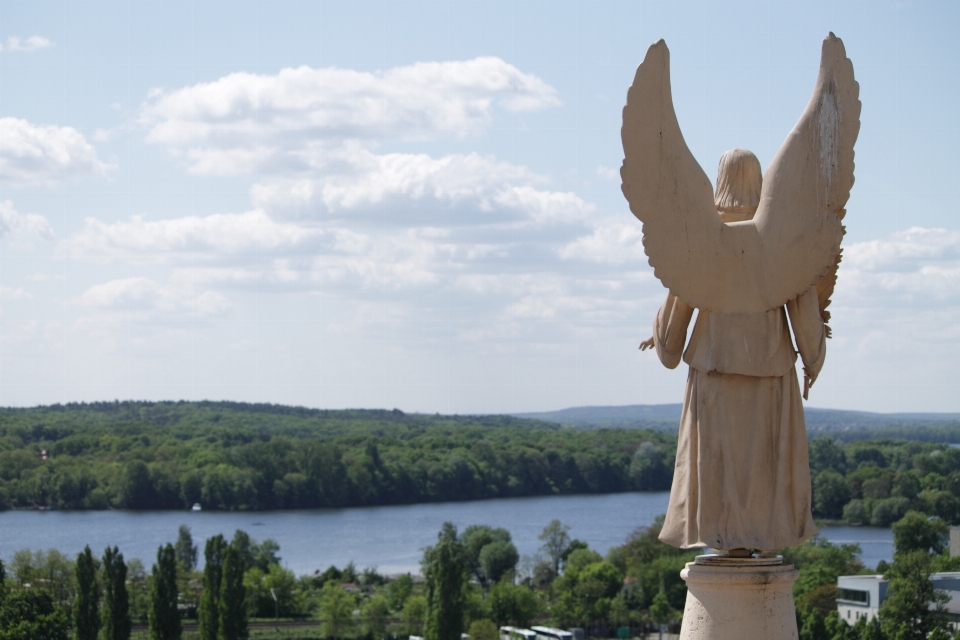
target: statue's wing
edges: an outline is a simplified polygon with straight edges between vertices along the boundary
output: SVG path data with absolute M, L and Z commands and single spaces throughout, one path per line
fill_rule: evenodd
M 816 286 L 820 313 L 824 323 L 826 336 L 828 338 L 832 338 L 832 330 L 828 323 L 831 321 L 831 313 L 828 309 L 832 301 L 831 299 L 837 282 L 839 264 L 842 260 L 842 247 L 836 257 L 834 263 L 828 270 L 826 274 L 819 279 Z M 845 214 L 845 209 L 841 209 L 837 214 L 841 221 Z M 846 227 L 842 227 L 844 234 Z
M 669 74 L 669 52 L 663 40 L 651 46 L 639 67 L 623 113 L 622 137 L 625 157 L 621 170 L 622 188 L 632 211 L 643 223 L 644 247 L 658 279 L 689 306 L 712 311 L 755 312 L 779 307 L 819 282 L 837 262 L 842 229 L 836 212 L 846 203 L 853 180 L 853 147 L 859 128 L 858 86 L 840 40 L 831 35 L 824 42 L 820 73 L 810 104 L 769 167 L 764 180 L 759 210 L 752 221 L 724 224 L 717 213 L 711 183 L 686 146 L 673 107 Z
M 655 274 L 669 290 L 690 306 L 710 310 L 722 310 L 733 286 L 750 271 L 748 263 L 755 263 L 759 255 L 759 237 L 752 225 L 723 225 L 714 204 L 714 192 L 710 181 L 686 145 L 673 108 L 669 69 L 669 52 L 664 40 L 649 47 L 643 63 L 638 68 L 623 111 L 622 139 L 625 158 L 621 169 L 622 189 L 634 215 L 643 222 L 644 248 Z M 741 259 L 749 252 L 748 260 Z
M 787 138 L 768 168 L 763 182 L 760 205 L 753 221 L 760 235 L 762 251 L 760 298 L 765 308 L 776 307 L 807 291 L 816 283 L 823 313 L 830 301 L 840 256 L 840 244 L 844 231 L 840 221 L 854 181 L 854 147 L 859 131 L 860 117 L 859 85 L 855 80 L 851 61 L 847 58 L 842 41 L 830 33 L 823 43 L 820 71 L 812 97 L 799 121 Z

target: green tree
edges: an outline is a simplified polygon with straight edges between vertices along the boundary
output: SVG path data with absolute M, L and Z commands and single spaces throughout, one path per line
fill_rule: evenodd
M 541 550 L 547 556 L 553 560 L 555 574 L 559 574 L 561 558 L 570 543 L 569 530 L 569 526 L 565 525 L 559 519 L 554 519 L 546 526 L 538 537 L 543 543 Z
M 413 582 L 411 574 L 407 573 L 399 576 L 388 583 L 386 589 L 389 601 L 390 609 L 397 611 L 401 610 L 405 603 L 412 593 L 413 587 Z
M 7 594 L 6 579 L 6 573 L 5 566 L 2 560 L 0 560 L 0 608 L 2 608 L 3 604 Z
M 231 544 L 226 548 L 223 558 L 220 592 L 218 631 L 217 640 L 237 640 L 247 635 L 247 621 L 246 590 L 243 583 L 244 573 L 244 564 L 240 551 Z
M 205 544 L 205 564 L 203 574 L 203 588 L 200 603 L 198 610 L 200 636 L 201 640 L 217 640 L 219 623 L 220 589 L 222 578 L 224 556 L 227 545 L 222 535 L 219 534 L 208 539 Z
M 472 640 L 499 640 L 499 631 L 497 625 L 489 619 L 480 618 L 471 622 L 468 633 Z
M 194 545 L 190 529 L 188 526 L 181 524 L 178 530 L 178 536 L 175 548 L 177 564 L 185 576 L 195 569 L 197 561 L 198 553 L 197 547 Z
M 76 571 L 76 593 L 73 604 L 73 623 L 75 638 L 79 640 L 96 640 L 101 624 L 99 612 L 100 589 L 97 580 L 97 571 L 96 562 L 89 547 L 87 545 L 84 550 L 79 554 L 75 565 Z
M 57 609 L 51 596 L 47 591 L 40 589 L 26 589 L 11 592 L 5 599 L 0 609 L 0 640 L 67 640 L 68 636 L 67 632 L 68 622 L 65 614 Z
M 894 557 L 894 561 L 885 577 L 890 581 L 888 587 L 888 597 L 881 606 L 880 615 L 885 629 L 897 630 L 894 635 L 897 640 L 926 640 L 932 631 L 946 625 L 945 606 L 950 597 L 942 592 L 936 591 L 930 578 L 932 571 L 932 558 L 926 551 L 920 550 L 901 551 L 897 550 Z
M 363 620 L 363 633 L 374 640 L 382 640 L 387 634 L 387 619 L 389 615 L 389 606 L 386 598 L 379 594 L 373 594 L 364 605 L 362 610 Z
M 519 560 L 519 555 L 516 548 L 512 542 L 495 541 L 484 546 L 480 553 L 479 560 L 483 575 L 491 582 L 499 582 L 502 577 L 513 573 Z
M 676 616 L 676 611 L 671 605 L 665 593 L 661 591 L 654 596 L 653 601 L 649 609 L 652 620 L 659 625 L 669 624 Z
M 419 595 L 411 595 L 404 603 L 401 613 L 401 617 L 404 633 L 408 635 L 422 635 L 425 624 L 427 609 L 427 600 L 425 596 Z
M 924 514 L 916 511 L 909 511 L 903 518 L 893 524 L 892 528 L 894 539 L 894 545 L 897 553 L 908 553 L 914 551 L 920 551 L 937 555 L 941 554 L 948 544 L 949 534 L 949 527 L 944 521 L 937 517 L 929 518 Z
M 182 632 L 182 624 L 177 607 L 178 597 L 176 562 L 176 557 L 173 545 L 169 543 L 158 550 L 157 561 L 152 568 L 152 580 L 150 598 L 149 623 L 151 640 L 179 640 Z
M 320 603 L 321 633 L 328 638 L 340 639 L 348 631 L 353 619 L 352 613 L 355 606 L 355 599 L 334 581 L 328 581 L 321 590 Z
M 127 570 L 123 557 L 116 547 L 106 547 L 103 558 L 103 579 L 104 583 L 103 616 L 103 627 L 102 634 L 103 640 L 129 640 L 131 632 L 131 623 L 129 613 L 129 604 L 128 593 L 126 584 Z
M 423 560 L 423 568 L 426 585 L 427 608 L 424 632 L 425 640 L 459 640 L 464 628 L 464 606 L 467 572 L 463 549 L 458 540 L 455 526 L 446 521 L 439 534 L 437 546 L 426 548 Z
M 823 616 L 815 610 L 811 610 L 802 615 L 801 624 L 799 630 L 799 636 L 800 640 L 832 640 L 828 634 Z
M 507 581 L 501 581 L 492 587 L 488 596 L 488 606 L 491 614 L 497 624 L 501 626 L 509 623 L 522 627 L 526 627 L 539 611 L 539 602 L 536 596 L 528 587 L 515 585 Z
M 847 462 L 844 450 L 829 436 L 821 436 L 811 441 L 809 448 L 809 458 L 811 470 L 814 474 L 818 474 L 824 470 L 831 469 L 841 474 L 846 471 Z
M 495 528 L 485 525 L 471 525 L 466 528 L 459 537 L 464 553 L 464 557 L 469 569 L 478 582 L 485 588 L 492 582 L 496 582 L 502 574 L 503 570 L 496 560 L 504 560 L 501 558 L 493 559 L 499 554 L 494 551 L 488 552 L 489 558 L 488 562 L 492 562 L 491 568 L 499 572 L 496 577 L 492 577 L 485 571 L 481 557 L 484 551 L 488 546 L 496 544 L 500 554 L 504 553 L 508 547 L 512 547 L 515 554 L 510 534 L 505 528 Z M 516 564 L 514 560 L 511 570 Z
M 850 490 L 843 476 L 833 469 L 825 469 L 816 475 L 813 485 L 813 504 L 815 512 L 822 516 L 830 518 L 841 518 L 843 514 L 843 508 L 851 498 Z

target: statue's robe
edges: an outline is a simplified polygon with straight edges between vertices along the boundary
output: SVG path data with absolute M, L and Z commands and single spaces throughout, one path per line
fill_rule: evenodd
M 825 357 L 825 331 L 814 289 L 782 307 L 759 313 L 728 314 L 700 311 L 683 359 L 690 366 L 680 426 L 677 455 L 668 511 L 659 539 L 676 547 L 708 547 L 720 550 L 743 548 L 770 550 L 796 545 L 819 532 L 811 516 L 811 485 L 804 415 L 795 364 L 797 357 L 787 320 L 787 312 L 807 374 L 816 377 Z M 672 369 L 678 365 L 692 310 L 675 313 L 670 304 L 686 307 L 673 296 L 669 296 L 654 323 L 654 340 L 661 362 Z

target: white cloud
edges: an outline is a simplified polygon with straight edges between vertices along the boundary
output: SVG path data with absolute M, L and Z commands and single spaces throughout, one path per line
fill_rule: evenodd
M 55 183 L 59 181 L 95 175 L 105 175 L 111 166 L 99 160 L 95 148 L 76 130 L 70 127 L 60 127 L 53 125 L 34 125 L 22 119 L 6 117 L 0 119 L 0 183 L 9 186 L 24 186 Z
M 486 57 L 465 61 L 420 63 L 373 73 L 334 68 L 287 68 L 274 75 L 234 73 L 217 80 L 172 91 L 153 90 L 140 110 L 140 122 L 148 128 L 147 141 L 186 150 L 194 173 L 243 172 L 281 162 L 277 157 L 320 140 L 420 140 L 478 134 L 489 124 L 495 104 L 514 112 L 533 111 L 560 105 L 554 89 L 536 76 L 524 73 L 499 58 Z
M 82 231 L 57 245 L 57 252 L 60 256 L 102 259 L 125 258 L 141 261 L 190 256 L 195 259 L 220 258 L 225 256 L 308 252 L 313 253 L 318 249 L 321 232 L 320 228 L 276 222 L 259 209 L 240 214 L 216 214 L 204 217 L 197 216 L 151 221 L 135 216 L 128 221 L 105 223 L 95 218 L 87 218 Z
M 10 200 L 0 201 L 0 239 L 7 238 L 20 238 L 35 237 L 43 239 L 49 239 L 53 237 L 52 229 L 44 216 L 33 214 L 22 214 L 17 211 Z
M 839 273 L 837 299 L 841 300 L 845 294 L 858 304 L 871 306 L 909 303 L 927 307 L 945 303 L 960 304 L 960 231 L 914 227 L 880 239 L 856 243 L 845 249 Z
M 79 298 L 78 302 L 88 309 L 115 319 L 152 319 L 158 316 L 200 318 L 218 315 L 230 308 L 230 303 L 223 295 L 212 291 L 196 291 L 190 287 L 160 284 L 150 279 L 141 277 L 132 277 L 109 281 L 89 287 Z
M 558 255 L 563 258 L 615 264 L 634 262 L 638 264 L 646 264 L 646 259 L 642 242 L 643 237 L 641 224 L 627 213 L 599 221 L 592 232 L 558 248 Z
M 0 300 L 12 300 L 29 299 L 34 296 L 22 288 L 16 288 L 0 285 Z
M 11 36 L 7 38 L 6 50 L 20 52 L 32 52 L 52 46 L 51 41 L 47 38 L 37 35 L 22 38 L 15 36 Z
M 594 207 L 571 192 L 557 192 L 539 189 L 549 181 L 524 167 L 477 154 L 452 154 L 437 158 L 422 154 L 375 154 L 361 147 L 351 146 L 324 155 L 316 177 L 264 180 L 250 188 L 253 204 L 272 213 L 295 217 L 315 216 L 324 213 L 347 213 L 353 211 L 374 211 L 384 222 L 409 224 L 426 214 L 428 222 L 455 226 L 511 222 L 526 222 L 538 224 L 577 223 L 592 215 Z M 450 208 L 458 208 L 457 216 L 444 215 Z

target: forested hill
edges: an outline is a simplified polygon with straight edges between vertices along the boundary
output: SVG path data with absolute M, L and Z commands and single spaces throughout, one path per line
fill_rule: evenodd
M 454 416 L 406 414 L 398 410 L 318 410 L 277 405 L 222 402 L 116 402 L 60 405 L 23 409 L 0 409 L 0 507 L 91 509 L 182 509 L 198 502 L 206 509 L 268 509 L 362 506 L 519 496 L 669 489 L 677 439 L 673 434 L 643 430 L 567 430 L 554 423 L 504 416 Z
M 808 435 L 812 438 L 827 434 L 841 441 L 884 438 L 956 443 L 960 442 L 960 413 L 881 413 L 804 407 Z M 640 428 L 673 432 L 677 431 L 682 408 L 680 404 L 601 406 L 576 407 L 556 411 L 512 414 L 516 417 L 553 422 L 569 427 L 588 429 L 597 428 Z

